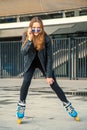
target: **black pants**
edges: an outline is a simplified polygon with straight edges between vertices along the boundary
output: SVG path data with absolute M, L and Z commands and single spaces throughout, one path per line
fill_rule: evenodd
M 34 62 L 33 62 L 31 66 L 28 71 L 24 73 L 24 78 L 23 83 L 21 87 L 20 94 L 20 99 L 21 101 L 25 101 L 27 96 L 29 87 L 31 83 L 31 80 L 33 76 L 33 74 L 36 68 L 39 68 L 45 77 L 44 69 L 43 71 L 43 69 L 40 63 L 39 65 L 38 63 L 37 67 Z M 67 102 L 67 99 L 63 91 L 59 86 L 54 75 L 54 71 L 53 70 L 52 77 L 54 80 L 53 84 L 49 86 L 51 86 L 51 87 L 55 92 L 60 100 L 64 102 Z

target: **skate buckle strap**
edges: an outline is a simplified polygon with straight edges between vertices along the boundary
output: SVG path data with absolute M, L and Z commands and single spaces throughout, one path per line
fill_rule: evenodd
M 66 110 L 71 113 L 72 111 L 73 113 L 74 107 L 73 109 L 72 105 L 70 105 L 66 107 Z
M 73 112 L 74 108 L 72 106 L 70 102 L 66 103 L 64 102 L 63 104 L 66 109 L 66 111 L 71 112 L 69 113 Z
M 21 101 L 18 103 L 18 107 L 19 106 L 25 107 L 26 105 L 27 104 Z

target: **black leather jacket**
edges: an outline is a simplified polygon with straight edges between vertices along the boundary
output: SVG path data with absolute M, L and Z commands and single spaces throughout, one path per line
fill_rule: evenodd
M 47 35 L 45 35 L 45 47 L 40 51 L 38 51 L 38 56 L 42 66 L 46 75 L 46 77 L 52 77 L 52 43 L 50 37 Z M 24 56 L 24 72 L 26 72 L 29 68 L 31 64 L 35 57 L 36 53 L 34 46 L 32 42 L 33 41 L 28 41 L 25 45 L 24 47 L 21 47 L 21 51 Z M 25 35 L 23 35 L 22 39 L 22 43 L 23 43 L 25 39 Z

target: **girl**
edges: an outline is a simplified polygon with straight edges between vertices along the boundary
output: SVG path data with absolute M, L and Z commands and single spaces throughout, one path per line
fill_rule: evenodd
M 23 118 L 24 116 L 24 112 L 26 104 L 26 99 L 29 87 L 31 83 L 31 80 L 33 76 L 33 74 L 36 68 L 39 68 L 45 77 L 47 82 L 53 90 L 54 90 L 58 97 L 62 102 L 65 107 L 71 116 L 75 117 L 77 116 L 77 112 L 74 109 L 71 104 L 67 99 L 63 91 L 59 86 L 56 80 L 53 69 L 52 68 L 52 43 L 50 38 L 46 33 L 44 30 L 43 24 L 41 19 L 37 17 L 34 17 L 30 22 L 28 29 L 28 30 L 23 36 L 22 40 L 22 44 L 21 51 L 24 56 L 24 78 L 23 83 L 21 87 L 20 94 L 20 99 L 18 103 L 17 112 L 18 119 L 19 118 Z M 19 111 L 22 110 L 22 113 Z

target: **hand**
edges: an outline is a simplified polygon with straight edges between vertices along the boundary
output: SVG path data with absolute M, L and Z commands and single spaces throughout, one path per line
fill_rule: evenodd
M 31 41 L 32 41 L 33 37 L 32 31 L 30 27 L 29 27 L 27 32 L 28 40 Z
M 51 85 L 52 85 L 54 81 L 53 78 L 46 78 L 48 84 Z

